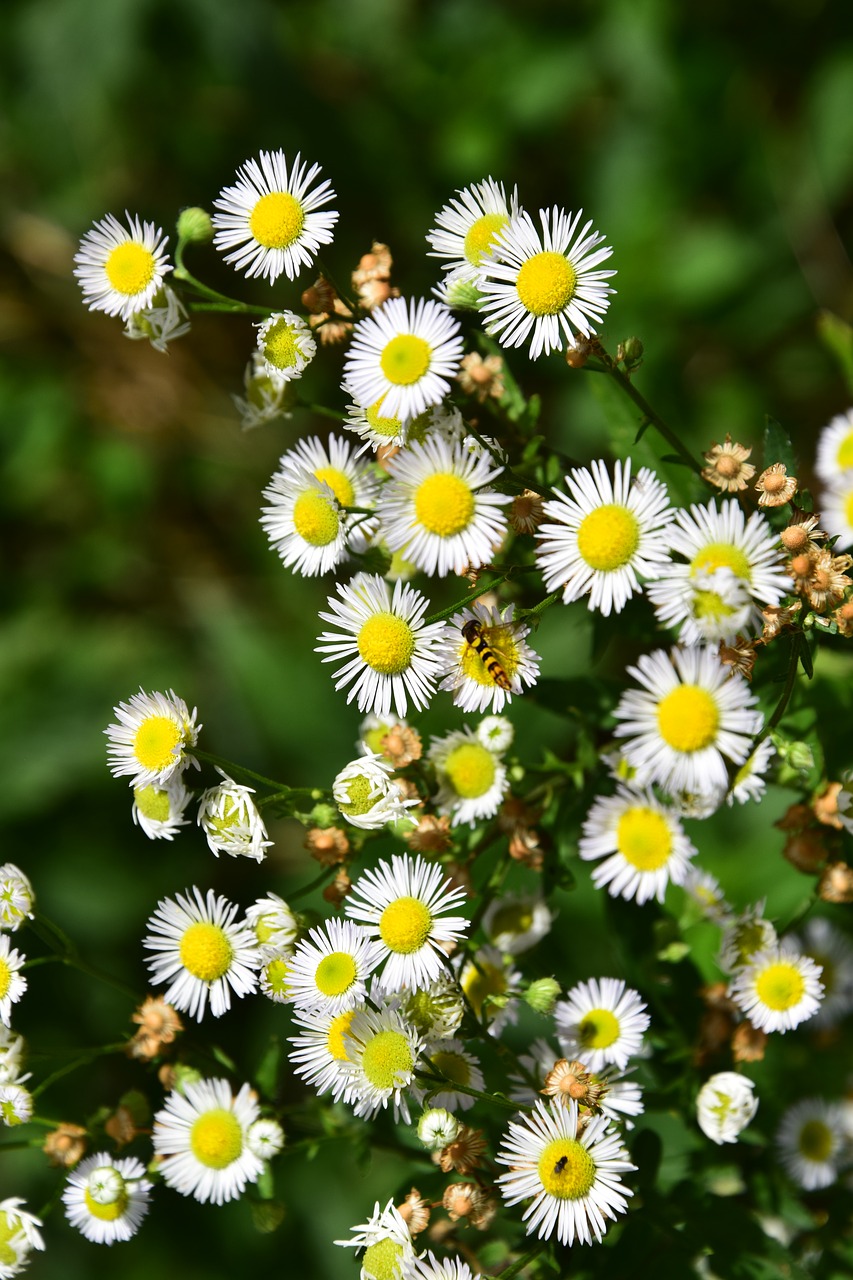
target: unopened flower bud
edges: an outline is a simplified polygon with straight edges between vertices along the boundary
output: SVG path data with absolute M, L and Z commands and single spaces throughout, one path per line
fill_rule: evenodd
M 337 806 L 322 802 L 314 806 L 309 815 L 310 820 L 313 825 L 322 828 L 326 828 L 335 826 L 339 818 Z
M 177 220 L 177 233 L 180 241 L 202 243 L 210 241 L 213 237 L 213 227 L 211 218 L 207 211 L 200 207 L 190 207 L 182 210 Z
M 560 985 L 554 978 L 548 977 L 531 982 L 523 994 L 523 999 L 535 1012 L 546 1015 L 551 1013 L 561 991 Z
M 625 342 L 621 344 L 621 359 L 628 366 L 635 366 L 642 360 L 644 353 L 644 344 L 639 338 L 633 336 L 628 338 Z
M 460 1127 L 459 1121 L 448 1111 L 442 1108 L 431 1108 L 424 1112 L 419 1121 L 417 1129 L 419 1139 L 428 1150 L 439 1151 L 457 1138 Z

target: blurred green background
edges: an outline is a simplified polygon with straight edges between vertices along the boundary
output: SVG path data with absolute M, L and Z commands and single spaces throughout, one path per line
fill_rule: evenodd
M 261 491 L 293 438 L 326 426 L 303 415 L 242 435 L 229 393 L 239 391 L 253 336 L 248 320 L 204 315 L 166 357 L 122 337 L 120 323 L 84 310 L 70 269 L 77 241 L 95 219 L 127 209 L 168 228 L 183 205 L 209 203 L 248 157 L 275 147 L 320 163 L 336 189 L 341 219 L 329 260 L 343 277 L 375 238 L 390 243 L 402 292 L 422 295 L 437 279 L 423 237 L 454 189 L 489 175 L 517 186 L 524 206 L 582 207 L 613 245 L 617 292 L 602 333 L 609 345 L 637 333 L 648 353 L 637 385 L 696 449 L 731 435 L 758 448 L 767 412 L 793 432 L 807 471 L 817 430 L 849 403 L 842 378 L 815 335 L 820 308 L 853 320 L 853 283 L 847 250 L 853 226 L 853 6 L 827 0 L 590 0 L 578 3 L 417 0 L 4 0 L 0 57 L 0 304 L 4 607 L 0 652 L 3 853 L 32 875 L 42 908 L 116 975 L 143 991 L 140 934 L 158 898 L 199 882 L 242 900 L 312 878 L 298 829 L 281 824 L 272 858 L 260 869 L 215 863 L 194 829 L 172 844 L 149 842 L 130 822 L 127 790 L 106 772 L 102 730 L 134 690 L 173 688 L 200 711 L 207 748 L 296 785 L 325 785 L 351 755 L 358 721 L 311 650 L 326 587 L 294 579 L 270 552 L 258 523 Z M 48 1253 L 33 1262 L 34 1276 L 165 1275 L 228 1280 L 270 1263 L 332 1277 L 356 1274 L 350 1254 L 329 1245 L 414 1175 L 390 1155 L 358 1171 L 341 1146 L 315 1163 L 283 1156 L 278 1178 L 288 1217 L 278 1234 L 258 1235 L 246 1205 L 198 1206 L 159 1189 L 148 1227 L 130 1244 L 99 1251 L 51 1214 Z M 35 970 L 15 1024 L 46 1048 L 118 1040 L 130 1031 L 127 1002 L 81 977 L 48 967 Z M 583 376 L 569 374 L 557 356 L 532 368 L 516 356 L 515 371 L 546 399 L 542 422 L 567 451 L 584 460 L 607 448 L 607 408 Z M 138 1068 L 115 1060 L 71 1077 L 44 1097 L 44 1114 L 78 1121 L 145 1078 Z M 0 1196 L 24 1194 L 33 1208 L 49 1199 L 60 1178 L 33 1155 L 0 1153 Z M 550 675 L 583 671 L 589 635 L 549 613 L 536 643 Z M 253 301 L 292 305 L 305 285 L 243 283 L 206 247 L 189 264 L 207 282 Z M 280 1020 L 253 1005 L 215 1029 L 223 1045 L 251 1069 Z M 514 711 L 523 751 L 560 742 L 560 723 L 533 704 Z M 567 982 L 604 964 L 600 902 L 582 910 L 589 952 Z M 310 372 L 311 395 L 338 406 L 339 351 Z M 745 856 L 726 879 L 744 899 L 767 891 L 766 874 Z M 772 865 L 777 910 L 796 902 L 802 885 L 778 858 Z M 765 825 L 791 798 L 779 793 L 752 820 L 769 849 L 782 843 Z M 736 831 L 725 814 L 708 837 L 710 866 Z M 427 722 L 443 729 L 460 722 L 444 709 Z

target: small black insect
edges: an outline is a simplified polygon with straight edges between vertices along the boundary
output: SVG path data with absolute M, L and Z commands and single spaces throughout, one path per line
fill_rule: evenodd
M 474 618 L 465 623 L 461 629 L 464 639 L 478 654 L 484 666 L 496 685 L 506 691 L 511 691 L 511 682 L 498 658 L 492 649 L 483 633 L 483 624 Z
M 562 1155 L 555 1164 L 553 1172 L 555 1175 L 563 1172 L 568 1162 L 568 1155 Z

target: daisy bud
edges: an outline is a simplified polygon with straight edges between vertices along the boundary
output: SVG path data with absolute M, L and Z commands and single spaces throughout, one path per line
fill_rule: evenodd
M 20 1084 L 9 1083 L 0 1086 L 0 1121 L 10 1127 L 29 1122 L 33 1112 L 33 1098 L 30 1092 Z
M 270 1160 L 284 1148 L 285 1142 L 285 1134 L 280 1124 L 275 1119 L 262 1119 L 255 1120 L 249 1127 L 246 1136 L 246 1143 L 249 1149 L 258 1157 L 265 1160 Z
M 211 217 L 207 211 L 200 207 L 189 207 L 182 210 L 177 221 L 177 231 L 179 239 L 186 242 L 203 243 L 210 241 L 213 237 L 213 227 Z
M 758 1099 L 753 1097 L 754 1083 L 736 1072 L 722 1072 L 714 1075 L 703 1085 L 697 1098 L 697 1121 L 704 1134 L 717 1144 L 736 1142 L 738 1135 L 750 1122 L 758 1109 Z
M 460 1130 L 460 1123 L 450 1112 L 442 1108 L 431 1108 L 423 1113 L 418 1123 L 417 1130 L 419 1139 L 428 1150 L 440 1151 L 455 1140 Z
M 620 344 L 621 350 L 621 354 L 620 358 L 626 365 L 630 367 L 638 365 L 642 360 L 644 352 L 644 344 L 638 337 L 632 336 L 627 339 L 623 344 Z
M 52 1165 L 70 1168 L 79 1162 L 85 1152 L 87 1131 L 80 1126 L 68 1123 L 62 1123 L 48 1134 L 42 1148 Z
M 555 1004 L 561 992 L 560 984 L 553 978 L 542 978 L 531 983 L 522 994 L 522 999 L 536 1012 L 548 1016 L 553 1010 Z

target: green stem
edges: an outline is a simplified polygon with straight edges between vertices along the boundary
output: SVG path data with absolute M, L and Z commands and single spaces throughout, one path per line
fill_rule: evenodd
M 802 631 L 794 631 L 791 638 L 791 652 L 784 686 L 778 702 L 771 716 L 762 729 L 753 740 L 753 751 L 774 729 L 783 717 L 795 685 L 800 657 L 800 647 L 805 641 Z
M 319 255 L 316 259 L 317 266 L 321 275 L 325 278 L 332 287 L 335 293 L 348 308 L 353 315 L 349 318 L 354 322 L 358 319 L 361 313 L 361 309 L 357 302 L 342 291 L 338 284 L 336 279 L 328 269 L 323 259 Z M 337 317 L 340 319 L 346 319 L 346 317 Z
M 520 609 L 516 615 L 519 620 L 539 617 L 547 609 L 553 604 L 562 600 L 562 587 L 546 597 L 536 605 L 529 609 Z
M 183 282 L 214 303 L 219 304 L 215 307 L 205 307 L 204 309 L 226 311 L 267 316 L 271 315 L 271 309 L 241 302 L 222 294 L 206 285 L 193 276 L 184 263 L 183 256 L 187 241 L 179 239 L 175 252 L 175 267 L 171 280 Z M 196 304 L 193 309 L 201 309 L 200 305 Z
M 188 301 L 187 305 L 190 311 L 197 313 L 210 312 L 232 314 L 251 314 L 262 315 L 266 317 L 270 315 L 270 309 L 225 299 L 221 301 L 197 302 Z
M 239 773 L 273 789 L 276 794 L 283 795 L 290 794 L 294 789 L 276 780 L 271 779 L 241 765 L 229 761 L 215 754 L 198 750 L 194 748 L 192 754 L 199 760 L 210 764 L 228 774 Z
M 31 1091 L 34 1099 L 44 1092 L 54 1083 L 65 1076 L 90 1063 L 99 1057 L 126 1051 L 126 1041 L 116 1044 L 99 1047 L 84 1052 L 73 1061 L 56 1070 Z
M 297 399 L 297 403 L 300 407 L 318 415 L 327 417 L 339 423 L 341 423 L 346 417 L 345 413 L 339 410 L 334 410 L 322 405 Z
M 461 609 L 466 607 L 488 592 L 496 588 L 510 576 L 510 572 L 506 571 L 487 583 L 481 583 L 461 600 L 446 608 L 429 615 L 425 620 L 425 625 L 447 619 Z
M 531 1262 L 548 1247 L 548 1240 L 539 1240 L 531 1249 L 515 1262 L 508 1267 L 497 1273 L 496 1280 L 512 1280 L 522 1272 L 527 1266 Z
M 426 1058 L 433 1070 L 429 1071 L 419 1070 L 415 1072 L 416 1078 L 423 1082 L 436 1087 L 435 1092 L 448 1091 L 461 1093 L 479 1100 L 491 1103 L 516 1113 L 520 1110 L 533 1110 L 524 1103 L 518 1103 L 499 1095 L 487 1093 L 459 1083 L 446 1076 L 433 1066 L 431 1060 Z
M 620 388 L 640 410 L 645 420 L 644 425 L 648 424 L 654 426 L 658 432 L 696 474 L 702 475 L 702 467 L 682 442 L 675 432 L 661 418 L 637 389 L 626 374 L 596 340 L 596 353 L 605 365 L 605 370 L 614 380 Z
M 335 866 L 331 867 L 325 867 L 315 879 L 294 892 L 289 894 L 287 900 L 291 903 L 307 896 L 316 889 L 322 886 L 327 880 L 331 878 L 331 874 L 335 871 Z
M 799 926 L 806 917 L 812 910 L 820 899 L 815 891 L 809 896 L 794 913 L 786 925 L 779 932 L 779 936 L 783 937 L 792 930 Z
M 51 950 L 52 956 L 42 958 L 45 963 L 52 959 L 75 969 L 114 988 L 137 1004 L 139 1000 L 139 994 L 126 985 L 81 958 L 74 943 L 68 938 L 60 928 L 37 911 L 32 919 L 28 921 L 29 926 L 36 934 Z

